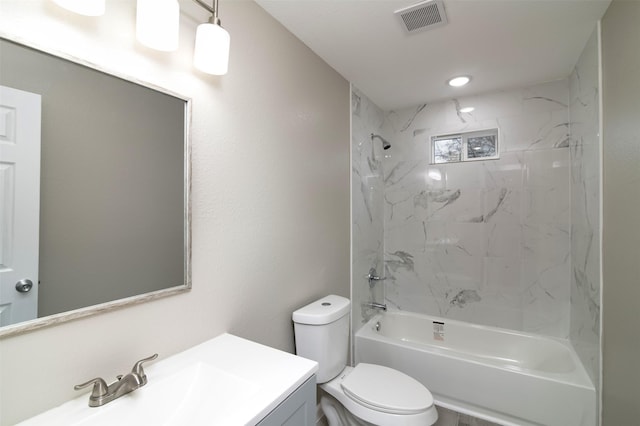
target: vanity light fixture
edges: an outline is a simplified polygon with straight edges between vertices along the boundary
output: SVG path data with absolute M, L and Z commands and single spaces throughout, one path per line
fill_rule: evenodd
M 141 44 L 160 51 L 173 51 L 178 49 L 180 9 L 178 0 L 137 0 L 136 27 L 136 37 Z M 230 34 L 222 27 L 218 14 L 218 0 L 213 0 L 213 6 L 210 6 L 202 0 L 192 0 L 212 14 L 208 22 L 201 24 L 197 27 L 193 62 L 195 67 L 201 71 L 214 75 L 225 75 L 228 70 L 230 43 Z M 88 16 L 99 16 L 105 13 L 105 0 L 51 0 L 60 6 L 76 13 Z
M 225 29 L 221 27 L 218 15 L 218 0 L 214 0 L 214 6 L 212 7 L 200 0 L 193 0 L 197 3 L 211 13 L 212 15 L 207 23 L 200 24 L 197 28 L 196 35 L 194 57 L 194 66 L 201 71 L 209 74 L 218 75 L 223 75 L 227 73 L 228 69 L 228 65 L 230 44 L 230 38 L 229 34 Z
M 460 108 L 459 112 L 460 111 L 462 113 L 469 113 L 473 112 L 475 108 L 473 107 L 463 107 L 465 108 Z
M 102 16 L 105 12 L 105 0 L 52 0 L 59 6 L 75 13 L 87 16 Z
M 179 32 L 179 5 L 177 0 L 137 0 L 136 27 L 136 38 L 141 44 L 159 51 L 174 51 L 178 48 Z
M 459 77 L 450 78 L 452 79 L 448 80 L 448 85 L 454 87 L 461 87 L 465 85 L 470 82 L 471 78 L 468 76 L 457 76 Z

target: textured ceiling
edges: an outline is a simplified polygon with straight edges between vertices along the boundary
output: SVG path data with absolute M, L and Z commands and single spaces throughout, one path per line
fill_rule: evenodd
M 426 102 L 565 78 L 569 75 L 590 35 L 609 4 L 611 0 L 444 0 L 448 21 L 447 25 L 413 34 L 407 34 L 393 11 L 418 3 L 414 0 L 256 0 L 261 6 L 342 75 L 385 110 L 407 107 Z M 472 75 L 472 82 L 464 88 L 454 89 L 445 85 L 449 77 L 463 74 Z

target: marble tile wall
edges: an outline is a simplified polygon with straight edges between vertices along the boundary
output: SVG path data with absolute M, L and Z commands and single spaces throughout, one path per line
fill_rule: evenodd
M 598 389 L 599 354 L 600 304 L 600 190 L 601 156 L 599 120 L 598 33 L 594 30 L 569 80 L 570 85 L 571 169 L 572 189 L 571 194 L 572 208 L 571 212 L 572 234 L 571 315 L 570 337 L 577 352 Z
M 569 333 L 569 285 L 571 269 L 571 204 L 568 111 L 569 93 L 568 80 L 562 80 L 519 89 L 457 99 L 385 113 L 382 131 L 392 143 L 383 160 L 384 182 L 384 241 L 386 284 L 386 301 L 392 308 L 555 336 L 567 337 Z M 464 163 L 431 165 L 429 161 L 430 136 L 491 128 L 499 128 L 500 159 Z M 470 113 L 461 113 L 460 108 L 471 105 L 476 109 Z
M 381 274 L 383 270 L 383 242 L 384 207 L 383 200 L 384 186 L 382 168 L 383 149 L 378 140 L 371 142 L 371 133 L 381 134 L 384 120 L 384 113 L 362 93 L 352 86 L 352 101 L 351 105 L 352 125 L 351 157 L 352 165 L 352 295 L 352 321 L 354 332 L 371 317 L 372 310 L 361 307 L 363 303 L 375 301 L 380 303 L 384 302 L 384 287 L 380 282 L 371 289 L 368 284 L 367 275 L 370 268 L 374 267 Z

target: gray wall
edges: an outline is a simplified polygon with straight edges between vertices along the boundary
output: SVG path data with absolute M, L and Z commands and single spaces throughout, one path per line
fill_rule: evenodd
M 0 41 L 0 84 L 42 95 L 42 105 L 39 285 L 38 316 L 40 317 L 173 286 L 183 283 L 183 201 L 184 101 L 52 56 L 5 41 Z
M 603 420 L 603 426 L 617 426 L 636 425 L 640 420 L 640 393 L 637 388 L 640 381 L 640 320 L 638 314 L 638 302 L 640 298 L 640 227 L 638 223 L 640 212 L 640 79 L 640 1 L 614 0 L 602 20 L 603 88 L 604 199 L 603 224 Z
M 0 29 L 161 86 L 193 98 L 193 288 L 190 292 L 0 340 L 0 425 L 10 425 L 78 395 L 72 386 L 95 376 L 110 378 L 129 370 L 133 361 L 157 351 L 162 359 L 226 331 L 288 352 L 294 349 L 291 312 L 318 297 L 330 293 L 349 296 L 349 204 L 349 144 L 349 83 L 252 1 L 220 1 L 221 19 L 232 37 L 229 73 L 222 78 L 201 74 L 192 68 L 192 52 L 196 25 L 207 20 L 209 15 L 191 0 L 181 0 L 180 50 L 171 54 L 149 51 L 135 42 L 135 1 L 107 1 L 107 13 L 99 19 L 83 18 L 61 10 L 48 0 L 1 1 Z

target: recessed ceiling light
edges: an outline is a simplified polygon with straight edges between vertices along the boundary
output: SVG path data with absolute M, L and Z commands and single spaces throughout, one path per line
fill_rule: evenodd
M 463 113 L 469 113 L 473 111 L 474 111 L 475 108 L 473 107 L 463 107 L 465 108 L 461 108 L 459 111 Z
M 453 87 L 460 87 L 465 85 L 470 82 L 470 77 L 466 76 L 459 76 L 453 78 L 448 81 L 448 84 Z

